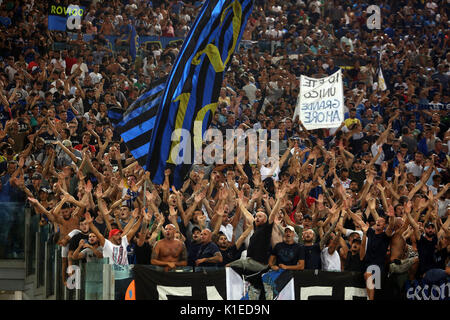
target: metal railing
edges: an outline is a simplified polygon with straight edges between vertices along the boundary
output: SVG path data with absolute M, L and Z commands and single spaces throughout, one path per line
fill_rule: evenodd
M 63 273 L 68 271 L 62 269 L 61 247 L 55 243 L 52 233 L 47 226 L 39 226 L 39 216 L 34 214 L 28 207 L 24 212 L 23 235 L 24 239 L 23 256 L 25 260 L 25 274 L 27 282 L 32 283 L 33 295 L 28 298 L 33 299 L 78 300 L 114 300 L 114 286 L 115 272 L 106 259 L 102 259 L 97 262 L 81 263 L 73 268 L 77 270 L 75 273 L 67 275 L 69 280 L 66 285 L 63 282 Z

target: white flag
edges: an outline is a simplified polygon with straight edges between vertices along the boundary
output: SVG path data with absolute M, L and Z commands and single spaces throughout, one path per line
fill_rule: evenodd
M 344 101 L 342 75 L 341 69 L 330 76 L 318 79 L 301 75 L 300 80 L 300 89 L 296 108 L 294 114 L 293 121 L 298 115 L 306 129 L 310 130 L 322 128 L 334 128 L 339 127 L 344 119 Z
M 381 67 L 380 66 L 378 73 L 378 88 L 383 91 L 387 90 L 386 84 L 384 78 Z

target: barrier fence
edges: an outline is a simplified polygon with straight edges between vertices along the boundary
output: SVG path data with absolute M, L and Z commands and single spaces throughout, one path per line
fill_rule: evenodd
M 61 247 L 55 243 L 54 232 L 47 226 L 39 226 L 39 216 L 33 214 L 31 210 L 18 203 L 0 203 L 2 247 L 7 257 L 12 257 L 14 252 L 25 259 L 25 274 L 28 279 L 34 279 L 34 289 L 42 291 L 41 299 L 72 300 L 162 300 L 182 299 L 207 300 L 249 300 L 249 285 L 252 281 L 237 270 L 230 268 L 197 268 L 185 267 L 174 272 L 165 272 L 152 265 L 137 265 L 119 266 L 109 264 L 106 258 L 94 262 L 76 264 L 69 270 L 62 270 Z M 327 272 L 319 270 L 288 271 L 280 274 L 259 274 L 263 281 L 267 300 L 367 300 L 364 277 L 361 272 Z M 450 282 L 428 284 L 421 281 L 409 282 L 404 275 L 390 275 L 382 274 L 380 286 L 375 293 L 375 300 L 450 300 Z M 63 285 L 63 272 L 67 273 L 67 283 Z

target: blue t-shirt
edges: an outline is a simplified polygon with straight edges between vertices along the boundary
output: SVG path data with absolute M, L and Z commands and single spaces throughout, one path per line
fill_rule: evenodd
M 213 242 L 209 242 L 208 244 L 204 245 L 202 244 L 199 249 L 197 253 L 197 258 L 195 259 L 209 258 L 214 257 L 217 252 L 221 252 L 217 245 Z M 217 263 L 216 263 L 205 262 L 198 265 L 199 266 L 205 267 L 210 266 L 217 266 Z
M 272 255 L 276 256 L 276 261 L 277 265 L 281 264 L 293 266 L 291 265 L 297 265 L 299 260 L 305 260 L 305 254 L 304 247 L 297 243 L 289 244 L 284 243 L 286 242 L 280 242 L 275 245 L 272 251 Z

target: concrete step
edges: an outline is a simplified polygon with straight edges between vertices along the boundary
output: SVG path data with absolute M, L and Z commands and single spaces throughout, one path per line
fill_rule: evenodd
M 25 280 L 25 264 L 24 260 L 0 260 L 0 290 L 7 291 L 20 291 L 24 290 Z

